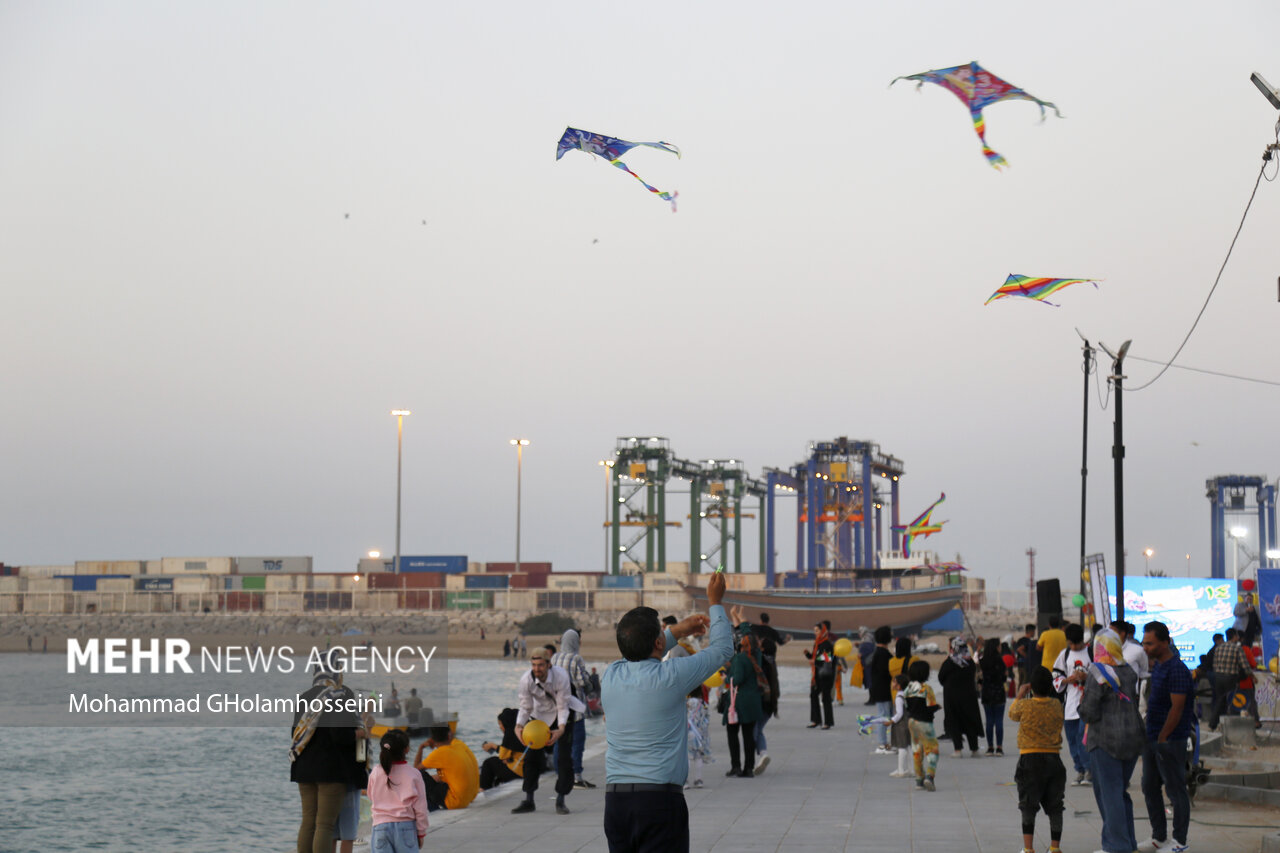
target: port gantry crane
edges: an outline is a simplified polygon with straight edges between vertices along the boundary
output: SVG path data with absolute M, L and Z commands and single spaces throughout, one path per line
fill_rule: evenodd
M 879 444 L 840 437 L 832 441 L 810 442 L 808 458 L 786 470 L 766 469 L 765 543 L 767 586 L 774 586 L 776 574 L 774 494 L 779 488 L 797 493 L 797 570 L 806 585 L 817 583 L 819 571 L 834 576 L 852 577 L 858 568 L 877 568 L 882 535 L 883 484 L 888 483 L 892 551 L 900 550 L 900 518 L 899 481 L 905 472 L 902 461 L 880 451 Z
M 1274 564 L 1274 555 L 1277 545 L 1276 510 L 1276 487 L 1267 481 L 1264 476 L 1220 475 L 1206 481 L 1206 495 L 1211 505 L 1211 547 L 1210 578 L 1226 578 L 1226 562 L 1228 531 L 1226 524 L 1226 514 L 1244 515 L 1252 513 L 1247 505 L 1248 490 L 1254 490 L 1254 509 L 1257 517 L 1259 565 Z M 1236 542 L 1233 547 L 1242 547 Z

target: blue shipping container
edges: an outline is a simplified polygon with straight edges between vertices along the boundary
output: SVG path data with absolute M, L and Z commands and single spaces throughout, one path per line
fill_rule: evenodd
M 466 555 L 456 556 L 402 556 L 400 558 L 400 572 L 440 572 L 452 574 L 466 573 L 468 561 Z
M 481 574 L 479 575 L 467 575 L 464 580 L 466 589 L 507 589 L 509 581 L 508 580 L 509 576 L 504 574 Z
M 135 590 L 140 591 L 173 591 L 173 579 L 161 577 L 150 577 L 146 578 L 138 578 L 135 582 Z
M 605 575 L 599 578 L 599 588 L 604 589 L 640 589 L 643 585 L 643 578 L 639 575 Z

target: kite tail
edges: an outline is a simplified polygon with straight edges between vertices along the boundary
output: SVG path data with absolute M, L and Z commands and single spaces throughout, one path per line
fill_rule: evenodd
M 678 194 L 659 190 L 645 182 L 642 178 L 627 167 L 621 160 L 616 159 L 609 162 L 614 166 L 621 169 L 632 176 L 651 192 L 664 200 L 668 201 L 672 206 L 672 212 L 676 212 L 676 198 Z
M 971 112 L 975 130 L 983 145 L 983 153 L 990 165 L 998 170 L 1003 167 L 1009 167 L 1004 157 L 989 146 L 985 138 L 985 120 L 980 110 Z

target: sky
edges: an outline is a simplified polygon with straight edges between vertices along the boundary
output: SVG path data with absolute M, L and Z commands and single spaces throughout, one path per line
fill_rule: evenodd
M 518 3 L 0 4 L 0 289 L 4 319 L 0 432 L 0 562 L 17 565 L 170 556 L 314 555 L 317 570 L 350 570 L 368 549 L 395 549 L 396 407 L 413 410 L 404 428 L 402 553 L 500 561 L 514 557 L 517 459 L 508 439 L 524 436 L 521 558 L 575 571 L 603 567 L 602 469 L 619 436 L 665 436 L 683 459 L 739 458 L 754 476 L 804 460 L 809 442 L 845 436 L 872 441 L 904 462 L 903 518 L 913 517 L 945 490 L 944 527 L 927 545 L 1001 588 L 1025 586 L 1028 547 L 1037 549 L 1037 576 L 1073 577 L 1079 560 L 1082 387 L 1080 334 L 1114 348 L 1132 339 L 1126 385 L 1142 385 L 1175 351 L 1204 302 L 1248 200 L 1278 115 L 1248 80 L 1252 71 L 1280 83 L 1277 3 L 1083 2 L 1074 4 L 651 2 L 639 6 Z M 1210 524 L 1204 481 L 1218 474 L 1280 475 L 1274 438 L 1280 388 L 1173 368 L 1147 389 L 1125 394 L 1125 540 L 1132 572 L 1147 547 L 1152 571 L 1208 573 Z M 1176 364 L 1276 382 L 1279 188 L 1263 181 L 1217 291 Z M 972 60 L 1062 109 L 1063 119 L 1016 100 L 987 108 L 987 140 L 1011 165 L 1003 174 L 987 166 L 964 105 L 943 89 L 890 79 Z M 1114 556 L 1111 454 L 1113 403 L 1102 370 L 1089 392 L 1087 551 Z M 680 191 L 677 215 L 623 172 L 577 151 L 556 162 L 553 147 L 567 125 L 633 140 L 674 142 L 683 157 L 638 147 L 623 159 L 651 185 Z M 1009 273 L 1102 279 L 1058 293 L 1059 308 L 1014 299 L 982 304 Z M 686 527 L 671 536 L 668 560 L 687 559 Z M 755 528 L 746 522 L 744 564 L 756 566 Z

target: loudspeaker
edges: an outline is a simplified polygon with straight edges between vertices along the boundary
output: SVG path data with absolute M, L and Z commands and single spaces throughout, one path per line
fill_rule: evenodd
M 1052 613 L 1061 614 L 1062 608 L 1060 583 L 1058 579 L 1054 578 L 1036 582 L 1037 613 Z

